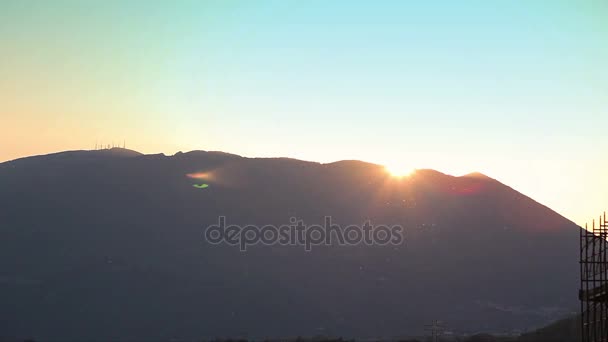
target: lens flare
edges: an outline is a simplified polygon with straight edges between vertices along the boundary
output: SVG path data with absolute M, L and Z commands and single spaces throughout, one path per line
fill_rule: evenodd
M 196 172 L 194 173 L 189 173 L 185 175 L 188 177 L 194 179 L 207 179 L 211 178 L 211 174 L 207 172 Z

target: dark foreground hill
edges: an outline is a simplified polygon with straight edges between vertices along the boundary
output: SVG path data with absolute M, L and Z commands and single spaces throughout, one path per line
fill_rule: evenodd
M 423 334 L 424 325 L 439 318 L 454 332 L 521 330 L 541 326 L 577 309 L 578 249 L 578 227 L 553 211 L 493 179 L 477 173 L 457 178 L 431 170 L 419 170 L 409 178 L 393 179 L 378 165 L 355 161 L 321 164 L 289 159 L 251 159 L 223 153 L 196 151 L 168 157 L 117 149 L 106 151 L 82 151 L 27 158 L 0 164 L 0 338 L 31 337 L 41 340 L 142 340 L 195 339 L 227 336 L 252 338 L 320 335 L 366 337 Z M 328 214 L 336 224 L 400 224 L 406 228 L 405 242 L 398 246 L 316 246 L 308 253 L 301 246 L 255 245 L 243 253 L 235 246 L 206 244 L 202 231 L 223 214 L 231 224 L 288 224 L 293 216 L 308 224 L 321 223 Z M 205 180 L 188 178 L 186 174 L 204 174 Z M 192 184 L 203 181 L 210 186 L 202 190 Z
M 532 332 L 524 334 L 519 338 L 518 342 L 574 342 L 581 341 L 581 324 L 580 315 L 579 315 L 563 319 L 562 319 L 547 326 Z

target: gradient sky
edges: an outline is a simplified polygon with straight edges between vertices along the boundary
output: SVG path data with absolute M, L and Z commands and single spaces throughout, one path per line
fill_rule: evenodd
M 407 168 L 432 168 L 455 176 L 478 170 L 507 184 L 582 225 L 608 207 L 608 86 L 608 2 L 604 1 L 226 1 L 1 1 L 0 9 L 0 161 L 64 150 L 94 148 L 96 141 L 106 143 L 127 141 L 127 147 L 146 153 L 168 153 L 198 149 L 226 151 L 247 156 L 285 156 L 322 162 L 357 159 Z

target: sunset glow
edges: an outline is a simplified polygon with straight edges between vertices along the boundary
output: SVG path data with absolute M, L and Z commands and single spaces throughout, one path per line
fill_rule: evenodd
M 608 72 L 604 66 L 607 59 L 608 9 L 603 3 L 555 2 L 544 0 L 534 4 L 524 1 L 463 3 L 459 2 L 303 2 L 295 8 L 286 2 L 145 2 L 43 2 L 3 1 L 0 5 L 0 55 L 0 161 L 61 151 L 93 149 L 97 143 L 126 142 L 127 148 L 143 153 L 172 155 L 178 151 L 205 150 L 223 151 L 249 157 L 285 157 L 327 163 L 350 158 L 379 164 L 402 163 L 409 168 L 429 168 L 456 176 L 478 171 L 510 185 L 580 224 L 603 209 L 608 200 L 608 182 L 603 175 L 608 162 L 596 156 L 608 148 L 604 127 L 608 126 Z M 391 174 L 402 177 L 412 171 L 390 166 Z
M 401 178 L 409 176 L 414 173 L 415 169 L 408 168 L 401 166 L 388 166 L 389 165 L 385 166 L 385 168 L 390 175 L 394 177 Z

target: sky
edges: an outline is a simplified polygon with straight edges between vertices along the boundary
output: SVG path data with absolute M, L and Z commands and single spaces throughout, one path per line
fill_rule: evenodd
M 114 1 L 1 1 L 0 9 L 0 161 L 66 150 L 93 149 L 96 144 L 123 144 L 139 152 L 172 154 L 178 151 L 219 150 L 251 157 L 288 157 L 321 162 L 356 159 L 407 169 L 430 168 L 456 176 L 476 171 L 489 175 L 546 205 L 581 225 L 608 209 L 608 159 L 608 5 L 607 1 L 338 1 Z

